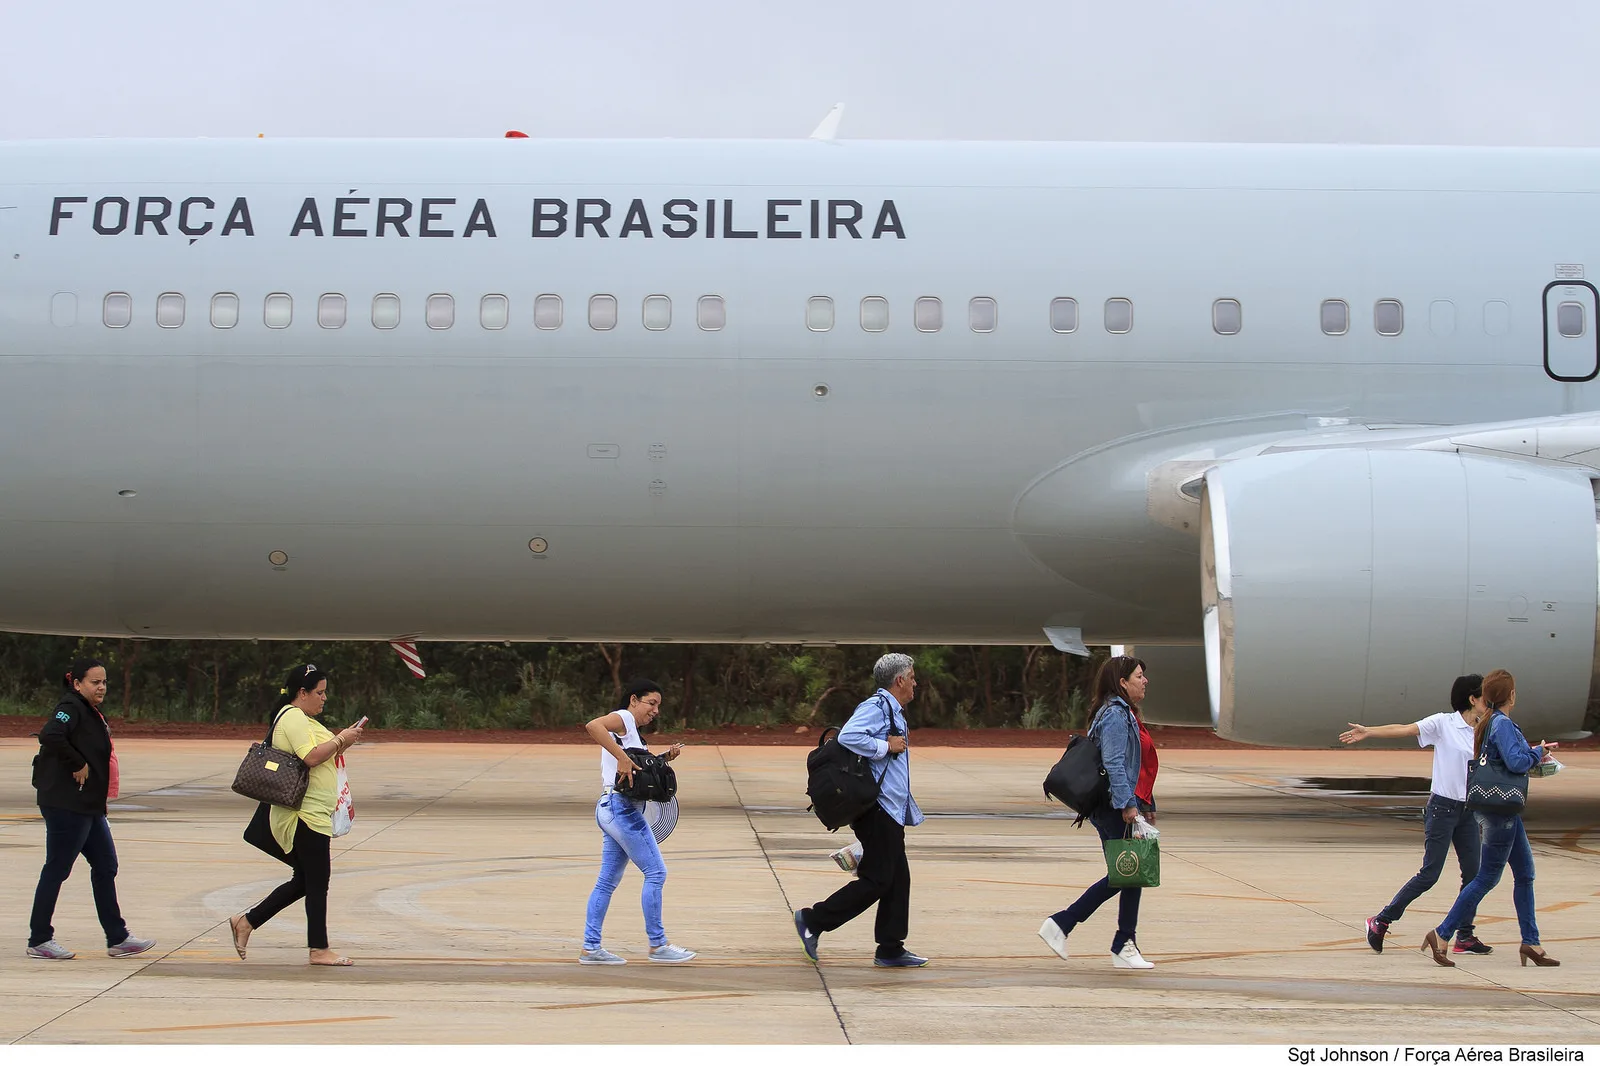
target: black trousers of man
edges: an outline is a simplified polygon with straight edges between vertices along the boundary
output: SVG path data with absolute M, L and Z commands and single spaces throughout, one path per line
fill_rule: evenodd
M 860 915 L 876 902 L 875 938 L 877 958 L 896 958 L 903 953 L 909 920 L 910 872 L 905 850 L 905 829 L 879 805 L 874 805 L 869 812 L 850 824 L 863 850 L 856 877 L 825 900 L 813 905 L 806 914 L 806 927 L 817 932 L 833 931 Z

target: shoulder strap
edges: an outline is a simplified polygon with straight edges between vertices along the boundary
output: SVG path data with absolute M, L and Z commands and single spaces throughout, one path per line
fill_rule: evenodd
M 284 705 L 273 717 L 269 726 L 265 740 L 266 745 L 270 747 L 272 744 L 273 735 L 275 732 L 276 726 L 283 715 L 288 710 L 290 705 Z

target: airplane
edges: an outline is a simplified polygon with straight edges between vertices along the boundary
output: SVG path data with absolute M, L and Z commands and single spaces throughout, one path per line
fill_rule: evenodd
M 1505 666 L 1519 678 L 1518 719 L 1531 736 L 1579 735 L 1597 686 L 1600 311 L 1594 282 L 1600 151 L 1542 149 L 834 141 L 561 141 L 491 140 L 59 141 L 0 144 L 0 630 L 111 637 L 872 643 L 1125 644 L 1150 663 L 1152 721 L 1211 725 L 1223 736 L 1267 745 L 1328 744 L 1345 722 L 1414 719 L 1440 709 L 1454 675 Z

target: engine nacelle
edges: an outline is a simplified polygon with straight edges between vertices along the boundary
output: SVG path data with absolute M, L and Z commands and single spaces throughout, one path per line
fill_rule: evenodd
M 1373 724 L 1412 721 L 1445 709 L 1454 677 L 1505 667 L 1518 679 L 1514 717 L 1532 742 L 1580 730 L 1595 680 L 1597 588 L 1600 577 L 1594 485 L 1582 472 L 1513 461 L 1434 451 L 1329 449 L 1268 454 L 1225 464 L 1207 472 L 1202 500 L 1202 587 L 1208 683 L 1214 724 L 1223 737 L 1261 744 L 1332 745 L 1347 721 Z

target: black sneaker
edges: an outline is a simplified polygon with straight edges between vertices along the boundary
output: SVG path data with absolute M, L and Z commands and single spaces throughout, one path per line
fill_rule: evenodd
M 1383 953 L 1383 943 L 1389 927 L 1389 923 L 1380 920 L 1375 917 L 1369 917 L 1366 921 L 1366 939 L 1372 950 L 1378 953 Z
M 1493 948 L 1480 940 L 1475 936 L 1469 935 L 1457 937 L 1452 947 L 1452 953 L 1468 953 L 1482 955 L 1492 953 Z
M 814 963 L 818 962 L 818 945 L 820 933 L 813 932 L 807 927 L 806 920 L 807 909 L 802 908 L 794 912 L 794 923 L 796 931 L 801 941 L 807 958 Z

